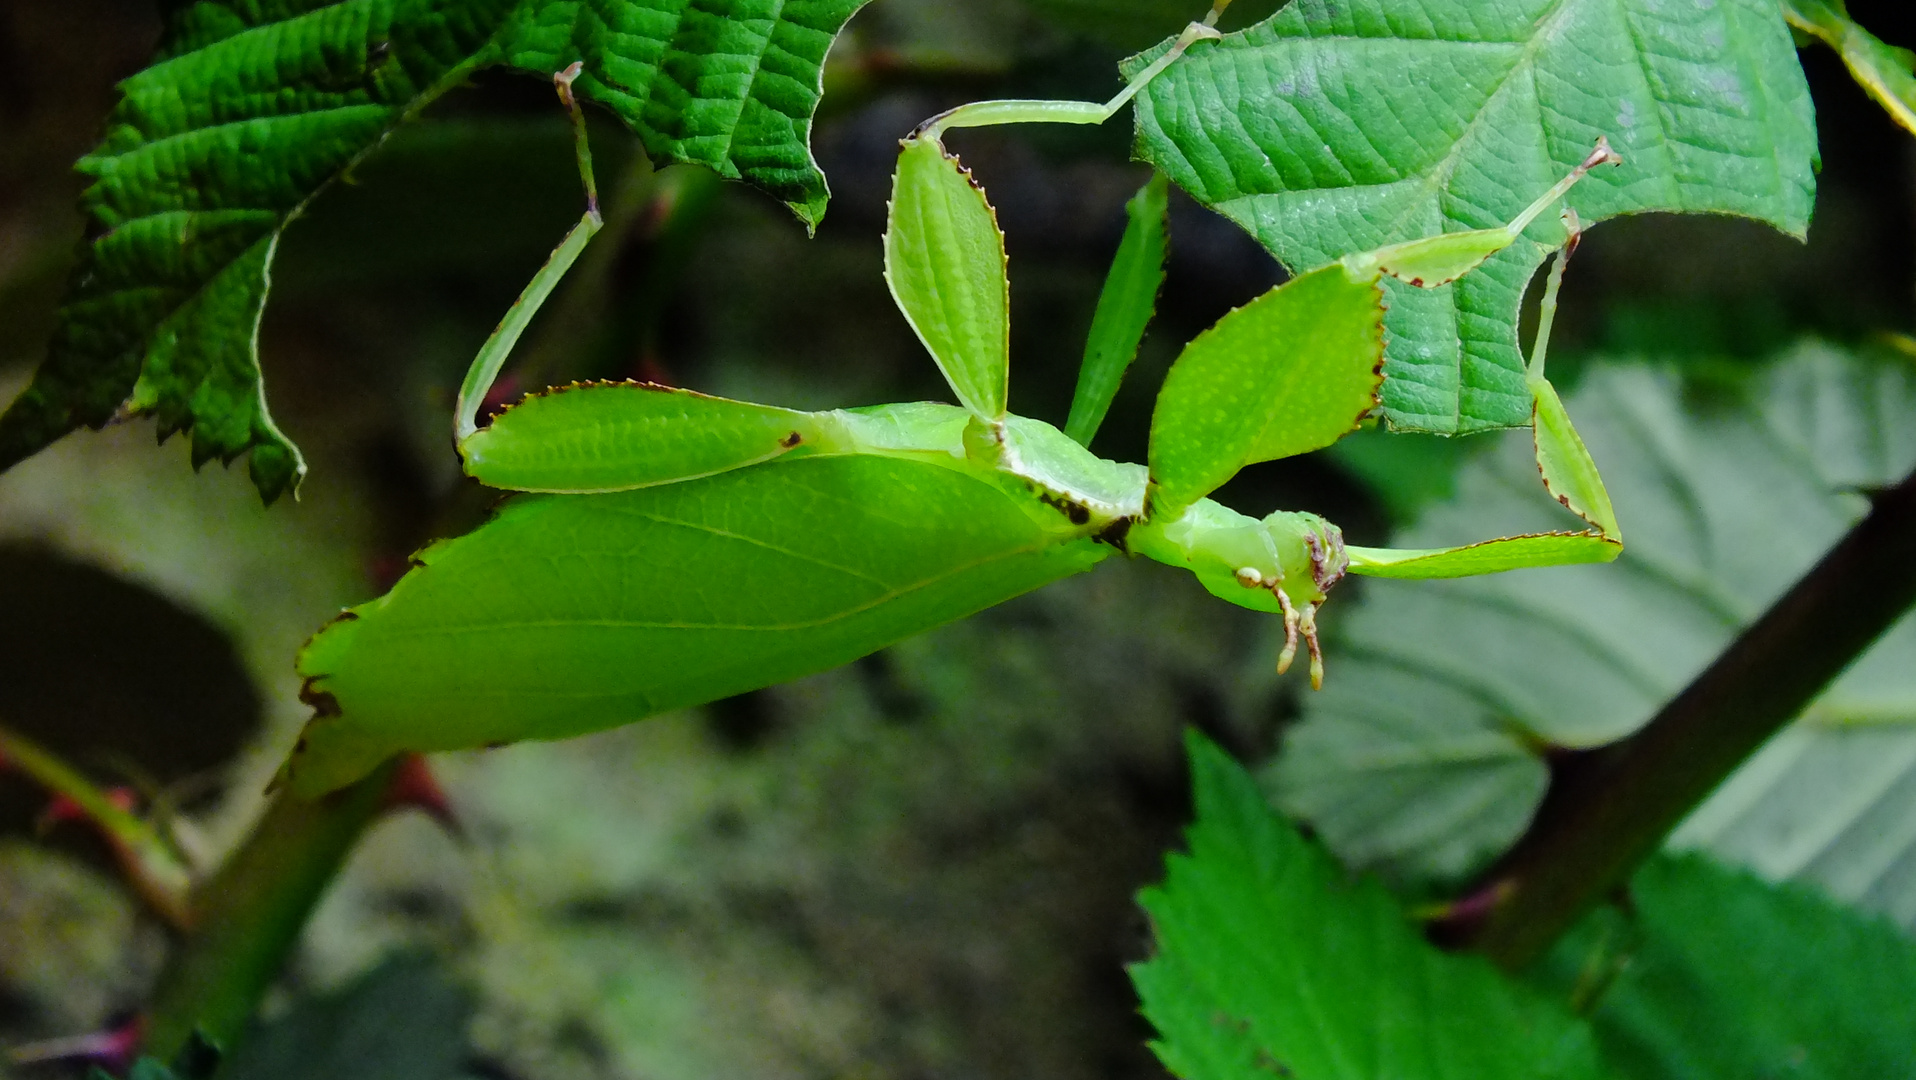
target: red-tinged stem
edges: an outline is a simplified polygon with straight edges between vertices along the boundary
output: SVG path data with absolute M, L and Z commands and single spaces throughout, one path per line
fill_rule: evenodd
M 381 812 L 398 762 L 390 762 L 353 785 L 316 800 L 303 800 L 282 789 L 255 827 L 214 876 L 196 891 L 195 930 L 177 945 L 161 975 L 148 1017 L 146 1055 L 170 1061 L 197 1031 L 215 1047 L 227 1047 L 242 1034 L 326 888 L 365 829 Z
M 1461 904 L 1458 914 L 1432 927 L 1437 940 L 1478 949 L 1506 969 L 1519 970 L 1540 956 L 1593 902 L 1616 889 L 1719 784 L 1798 714 L 1916 602 L 1916 473 L 1877 496 L 1870 514 L 1636 735 L 1610 746 L 1562 762 L 1532 825 L 1515 847 L 1482 877 L 1471 895 L 1493 900 L 1487 905 Z

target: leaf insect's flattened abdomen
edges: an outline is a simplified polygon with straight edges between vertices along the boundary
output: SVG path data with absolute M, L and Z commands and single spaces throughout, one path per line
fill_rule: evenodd
M 391 592 L 322 631 L 300 657 L 310 693 L 327 695 L 337 712 L 309 724 L 309 749 L 293 767 L 294 789 L 313 795 L 349 782 L 391 753 L 574 736 L 825 670 L 1087 569 L 1113 551 L 1085 536 L 1061 536 L 1034 517 L 1033 500 L 1015 498 L 990 477 L 935 462 L 868 454 L 806 456 L 686 482 L 600 495 L 516 496 L 483 529 L 435 547 Z

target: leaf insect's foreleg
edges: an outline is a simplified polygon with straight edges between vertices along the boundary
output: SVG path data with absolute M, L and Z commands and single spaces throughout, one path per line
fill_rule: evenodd
M 453 424 L 455 443 L 462 443 L 477 430 L 478 413 L 499 372 L 531 320 L 604 223 L 599 208 L 587 130 L 583 113 L 570 87 L 583 68 L 582 62 L 575 62 L 553 76 L 554 84 L 573 124 L 576 158 L 587 200 L 587 210 L 539 270 L 477 353 L 460 386 Z
M 1163 55 L 1135 75 L 1117 95 L 1102 104 L 1094 102 L 1014 99 L 974 102 L 959 106 L 926 120 L 912 134 L 911 139 L 938 140 L 944 131 L 953 128 L 978 127 L 1017 123 L 1061 123 L 1094 125 L 1102 123 L 1114 115 L 1152 81 L 1197 42 L 1222 38 L 1215 24 L 1232 0 L 1216 0 L 1205 20 L 1190 23 Z

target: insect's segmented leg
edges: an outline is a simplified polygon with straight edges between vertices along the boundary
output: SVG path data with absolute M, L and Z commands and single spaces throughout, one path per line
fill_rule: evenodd
M 1014 123 L 1046 122 L 1080 124 L 1099 124 L 1110 118 L 1193 45 L 1201 41 L 1220 39 L 1222 35 L 1215 27 L 1215 22 L 1232 0 L 1219 0 L 1204 21 L 1189 23 L 1166 53 L 1137 73 L 1117 95 L 1105 103 L 1016 99 L 976 102 L 959 106 L 926 120 L 911 134 L 913 139 L 938 139 L 945 130 L 953 128 L 991 126 Z
M 580 61 L 553 75 L 554 85 L 573 122 L 575 141 L 575 153 L 587 200 L 587 209 L 518 298 L 478 352 L 460 386 L 454 421 L 455 442 L 462 442 L 477 430 L 478 411 L 509 355 L 534 316 L 603 223 L 598 205 L 589 144 L 583 114 L 570 88 L 584 67 Z
M 1295 658 L 1298 649 L 1300 620 L 1298 612 L 1287 594 L 1279 583 L 1271 588 L 1282 610 L 1285 634 L 1285 643 L 1277 657 L 1276 672 L 1281 675 L 1287 672 Z
M 1301 613 L 1301 629 L 1310 657 L 1310 679 L 1313 690 L 1322 690 L 1324 675 L 1324 666 L 1319 635 L 1315 622 L 1315 614 L 1321 605 L 1313 603 L 1305 605 Z

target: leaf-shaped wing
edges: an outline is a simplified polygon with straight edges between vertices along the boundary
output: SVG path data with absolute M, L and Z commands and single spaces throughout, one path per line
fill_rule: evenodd
M 1582 160 L 1597 137 L 1606 135 L 1627 164 L 1582 183 L 1567 199 L 1585 222 L 1646 211 L 1720 212 L 1751 216 L 1801 236 L 1811 213 L 1816 145 L 1808 91 L 1776 0 L 1670 4 L 1654 0 L 1295 0 L 1265 22 L 1185 56 L 1140 94 L 1136 105 L 1140 153 L 1197 198 L 1240 223 L 1291 268 L 1314 267 L 1345 254 L 1424 236 L 1499 225 Z M 1461 281 L 1429 292 L 1388 281 L 1390 351 L 1383 406 L 1395 427 L 1451 433 L 1528 424 L 1532 407 L 1515 332 L 1519 301 L 1547 248 L 1523 238 Z M 1531 231 L 1552 247 L 1562 234 L 1546 220 Z M 1127 74 L 1150 60 L 1148 53 L 1127 63 Z
M 813 414 L 642 383 L 606 383 L 567 387 L 532 395 L 503 412 L 460 444 L 467 473 L 490 487 L 521 491 L 587 493 L 621 491 L 699 478 L 778 458 L 818 442 L 821 428 Z

